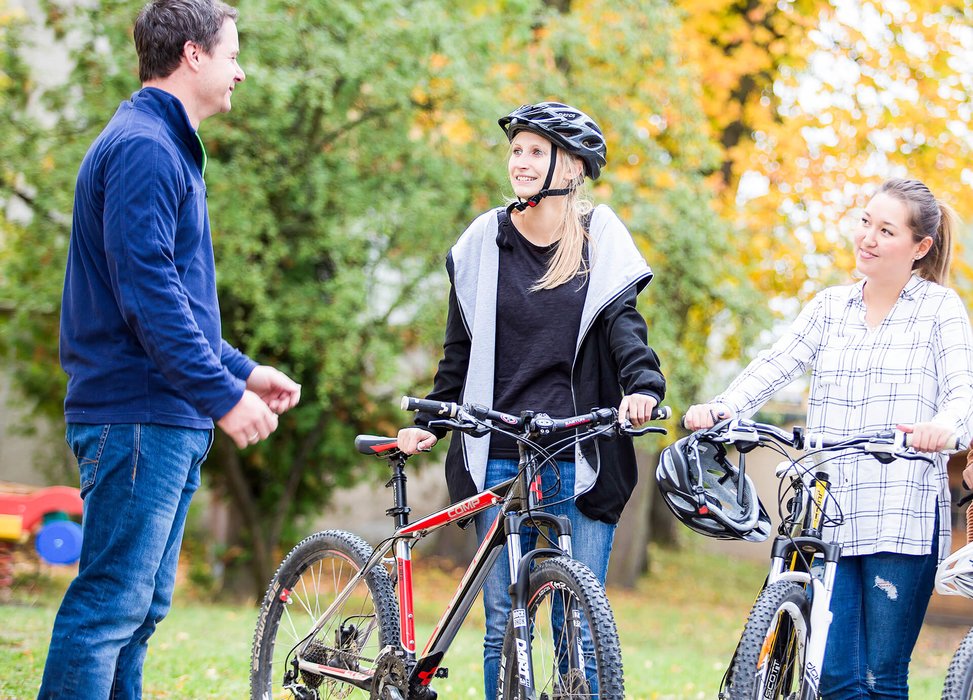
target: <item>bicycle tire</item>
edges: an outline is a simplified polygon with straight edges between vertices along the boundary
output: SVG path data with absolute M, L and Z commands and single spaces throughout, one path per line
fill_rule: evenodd
M 294 694 L 284 688 L 286 673 L 292 668 L 288 662 L 295 646 L 307 637 L 315 622 L 327 609 L 352 577 L 365 566 L 373 551 L 370 545 L 352 533 L 336 530 L 317 532 L 298 543 L 284 559 L 271 581 L 261 606 L 253 642 L 250 673 L 251 700 L 293 699 Z M 340 607 L 336 609 L 308 647 L 305 657 L 318 662 L 367 673 L 384 647 L 398 644 L 399 630 L 398 607 L 389 573 L 381 565 L 369 572 Z M 307 696 L 324 698 L 369 697 L 369 692 L 345 683 L 302 671 L 291 681 L 313 692 Z
M 791 582 L 779 581 L 765 588 L 758 597 L 750 613 L 730 671 L 729 700 L 796 700 L 804 696 L 804 656 L 810 627 L 809 614 L 809 602 L 804 588 Z
M 566 557 L 558 557 L 541 562 L 531 573 L 527 613 L 532 639 L 529 651 L 533 667 L 536 698 L 558 698 L 564 700 L 596 696 L 603 700 L 624 700 L 623 664 L 616 625 L 604 587 L 587 566 L 576 560 Z M 586 653 L 594 663 L 594 673 L 576 668 L 565 668 L 567 657 L 554 638 L 559 636 L 552 619 L 552 609 L 571 599 L 590 632 L 591 646 Z M 520 677 L 513 614 L 508 619 L 501 657 L 498 684 L 498 700 L 521 700 Z M 597 681 L 597 694 L 591 686 L 592 675 Z M 561 625 L 561 638 L 568 625 Z
M 942 700 L 970 700 L 973 696 L 973 628 L 965 636 L 959 645 L 950 662 L 944 684 Z

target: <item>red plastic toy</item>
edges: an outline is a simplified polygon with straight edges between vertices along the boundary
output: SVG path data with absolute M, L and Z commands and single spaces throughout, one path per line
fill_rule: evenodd
M 41 488 L 0 481 L 0 591 L 12 584 L 12 546 L 26 541 L 33 533 L 35 537 L 35 548 L 42 559 L 49 564 L 73 564 L 79 559 L 81 544 L 81 526 L 70 518 L 80 518 L 82 511 L 82 502 L 78 488 L 56 486 Z

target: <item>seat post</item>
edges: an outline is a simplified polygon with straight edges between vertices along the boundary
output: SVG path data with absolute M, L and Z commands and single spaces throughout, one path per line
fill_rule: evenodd
M 386 514 L 394 519 L 396 530 L 408 525 L 409 520 L 408 515 L 411 511 L 407 503 L 407 491 L 406 487 L 407 479 L 404 468 L 407 456 L 399 453 L 390 457 L 389 462 L 392 472 L 392 476 L 386 484 L 386 488 L 392 487 L 394 507 L 386 510 Z

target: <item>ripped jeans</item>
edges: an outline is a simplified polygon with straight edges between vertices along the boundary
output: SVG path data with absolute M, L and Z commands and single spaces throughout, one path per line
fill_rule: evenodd
M 834 616 L 829 631 L 820 687 L 822 700 L 844 700 L 870 698 L 908 698 L 908 673 L 911 657 L 934 585 L 937 564 L 938 535 L 933 538 L 930 553 L 925 555 L 886 553 L 843 557 L 839 560 L 830 608 Z

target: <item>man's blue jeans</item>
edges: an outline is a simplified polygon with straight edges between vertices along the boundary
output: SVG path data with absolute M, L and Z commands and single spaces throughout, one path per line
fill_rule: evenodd
M 839 560 L 830 609 L 834 616 L 829 632 L 821 681 L 822 699 L 827 700 L 845 700 L 871 698 L 908 698 L 908 673 L 911 657 L 934 585 L 938 555 L 938 536 L 933 539 L 929 555 L 913 555 L 888 553 L 843 557 Z
M 565 515 L 570 519 L 572 527 L 572 548 L 574 558 L 586 564 L 603 583 L 606 578 L 615 525 L 587 518 L 577 509 L 574 499 L 575 466 L 573 462 L 557 462 L 560 475 L 560 491 L 556 494 L 548 492 L 554 488 L 552 470 L 546 469 L 542 472 L 544 500 L 542 506 L 546 512 L 558 515 Z M 499 663 L 510 605 L 509 585 L 510 579 L 506 546 L 503 552 L 484 585 L 483 596 L 486 619 L 486 631 L 484 641 L 484 683 L 486 700 L 496 700 Z M 489 486 L 502 482 L 518 474 L 517 460 L 489 460 L 484 482 Z M 499 508 L 492 508 L 475 515 L 475 523 L 478 540 L 482 541 Z M 537 533 L 532 530 L 531 539 L 523 540 L 523 550 L 528 552 Z M 549 508 L 543 504 L 567 499 Z
M 83 542 L 78 574 L 65 595 L 55 621 L 39 699 L 128 700 L 142 697 L 142 668 L 149 638 L 169 610 L 182 538 L 190 501 L 199 484 L 200 468 L 212 444 L 213 430 L 186 429 L 152 424 L 122 424 L 100 425 L 68 424 L 66 438 L 79 463 L 83 509 Z

